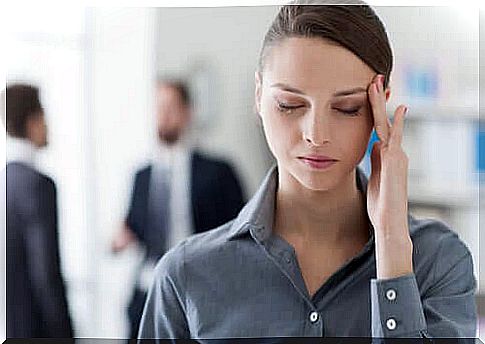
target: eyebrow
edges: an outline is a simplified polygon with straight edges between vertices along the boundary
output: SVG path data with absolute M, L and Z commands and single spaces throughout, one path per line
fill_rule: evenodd
M 345 96 L 364 92 L 365 94 L 368 90 L 362 87 L 356 87 L 351 89 L 340 91 L 334 93 L 333 96 L 337 97 L 340 96 Z M 282 90 L 298 94 L 304 95 L 306 94 L 302 91 L 285 84 L 281 83 L 276 83 L 270 86 L 274 87 L 282 89 Z

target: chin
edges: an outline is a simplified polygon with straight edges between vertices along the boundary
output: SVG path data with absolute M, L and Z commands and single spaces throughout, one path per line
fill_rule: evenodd
M 317 169 L 309 167 L 298 161 L 293 167 L 286 170 L 291 174 L 292 178 L 304 187 L 309 190 L 316 191 L 327 191 L 332 189 L 336 187 L 338 179 L 336 166 L 338 162 L 330 167 L 325 169 Z
M 303 186 L 307 189 L 313 191 L 325 191 L 332 190 L 335 186 L 336 184 L 334 180 L 327 176 L 320 176 L 316 177 L 312 176 L 308 177 L 306 176 L 302 178 L 301 177 L 300 184 Z
M 178 141 L 179 137 L 180 136 L 178 132 L 174 131 L 167 131 L 165 132 L 159 132 L 159 138 L 161 142 L 163 142 L 168 145 L 172 145 L 176 143 Z

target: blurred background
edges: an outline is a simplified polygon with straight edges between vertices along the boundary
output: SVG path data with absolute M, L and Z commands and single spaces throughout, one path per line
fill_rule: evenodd
M 19 9 L 9 14 L 6 37 L 7 81 L 27 81 L 40 87 L 49 131 L 49 145 L 41 154 L 37 166 L 57 182 L 60 222 L 59 227 L 62 265 L 76 336 L 122 338 L 127 336 L 128 326 L 126 308 L 132 289 L 135 269 L 141 258 L 141 251 L 135 246 L 115 256 L 110 252 L 110 242 L 127 210 L 134 173 L 139 166 L 148 160 L 155 145 L 155 77 L 160 74 L 189 78 L 195 99 L 196 121 L 191 134 L 201 150 L 230 161 L 240 177 L 247 197 L 253 194 L 272 161 L 254 110 L 254 72 L 263 36 L 278 8 L 274 6 L 190 8 L 91 8 L 71 7 L 41 8 L 28 12 Z M 410 106 L 405 128 L 404 147 L 410 159 L 409 199 L 411 212 L 416 216 L 438 218 L 450 224 L 467 244 L 474 256 L 476 276 L 485 264 L 485 254 L 479 259 L 480 240 L 485 245 L 483 235 L 479 236 L 481 198 L 480 187 L 485 181 L 485 123 L 479 119 L 479 17 L 477 9 L 442 7 L 374 7 L 387 27 L 395 54 L 395 68 L 391 80 L 390 116 L 400 102 Z M 485 295 L 485 274 L 481 273 L 479 295 Z M 361 165 L 369 173 L 369 160 L 367 155 Z M 5 166 L 5 150 L 1 149 L 1 163 Z M 479 305 L 483 308 L 483 298 L 479 298 Z M 3 143 L 6 132 L 1 131 Z

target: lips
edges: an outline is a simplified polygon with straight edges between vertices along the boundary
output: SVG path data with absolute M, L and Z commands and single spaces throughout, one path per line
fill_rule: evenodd
M 334 159 L 330 157 L 322 155 L 309 155 L 305 156 L 302 156 L 298 158 L 301 159 L 318 162 L 333 161 L 337 161 L 337 159 Z
M 300 162 L 301 161 L 307 166 L 313 169 L 323 170 L 329 168 L 339 160 L 337 160 L 327 156 L 319 155 L 307 155 L 309 156 L 305 156 L 299 157 Z

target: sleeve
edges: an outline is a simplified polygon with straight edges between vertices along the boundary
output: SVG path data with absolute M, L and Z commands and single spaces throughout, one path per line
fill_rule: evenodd
M 73 338 L 72 326 L 68 308 L 64 283 L 61 274 L 58 239 L 57 203 L 55 184 L 50 180 L 40 180 L 36 187 L 32 205 L 34 213 L 27 225 L 25 238 L 26 252 L 30 277 L 35 301 L 39 307 L 45 326 L 46 333 L 51 337 Z
M 182 270 L 183 266 L 183 257 L 179 253 L 184 249 L 179 246 L 180 250 L 173 249 L 164 255 L 158 263 L 155 270 L 155 275 L 153 283 L 148 293 L 141 321 L 138 335 L 139 343 L 144 343 L 146 339 L 190 339 L 190 333 L 186 316 L 184 283 Z
M 473 272 L 472 256 L 464 244 L 455 242 L 454 247 L 443 245 L 434 259 L 434 270 L 428 278 L 432 278 L 432 286 L 421 296 L 414 273 L 396 278 L 383 280 L 373 279 L 371 284 L 372 337 L 379 338 L 405 337 L 444 338 L 474 338 L 476 334 L 477 313 L 474 295 L 476 288 L 476 282 Z M 458 258 L 450 260 L 450 255 Z M 454 255 L 459 251 L 461 255 Z M 461 249 L 456 250 L 457 246 Z

